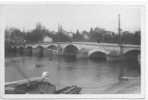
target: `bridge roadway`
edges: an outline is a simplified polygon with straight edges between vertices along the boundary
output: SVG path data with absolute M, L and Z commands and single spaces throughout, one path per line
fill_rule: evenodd
M 125 58 L 125 56 L 129 58 L 129 57 L 136 58 L 140 57 L 140 45 L 122 44 L 106 43 L 88 42 L 56 42 L 52 43 L 46 43 L 30 44 L 15 46 L 18 50 L 19 48 L 26 49 L 27 52 L 30 51 L 33 53 L 31 54 L 36 54 L 42 51 L 43 53 L 44 51 L 46 56 L 47 56 L 49 51 L 53 51 L 51 52 L 54 53 L 58 55 L 64 55 L 68 56 L 68 55 L 72 56 L 76 56 L 78 58 L 86 58 L 90 57 L 95 58 L 104 57 L 108 60 L 119 59 L 119 57 Z M 14 47 L 14 46 L 12 47 L 13 49 Z

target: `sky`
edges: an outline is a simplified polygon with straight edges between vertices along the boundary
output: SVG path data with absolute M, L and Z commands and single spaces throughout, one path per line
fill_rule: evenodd
M 15 27 L 25 31 L 31 30 L 31 29 L 35 28 L 36 24 L 40 23 L 48 29 L 52 31 L 57 31 L 58 25 L 58 24 L 62 25 L 63 29 L 70 32 L 74 32 L 78 29 L 81 31 L 85 30 L 89 31 L 91 27 L 94 28 L 94 27 L 98 27 L 103 28 L 110 31 L 117 32 L 118 26 L 118 14 L 120 14 L 121 24 L 121 28 L 122 30 L 133 31 L 139 30 L 141 25 L 139 24 L 141 23 L 140 19 L 141 15 L 141 11 L 140 7 L 136 6 L 129 6 L 109 5 L 86 5 L 78 4 L 80 5 L 64 4 L 44 4 L 40 5 L 1 5 L 0 8 L 0 15 L 2 19 L 3 17 L 3 22 L 5 23 L 5 27 Z

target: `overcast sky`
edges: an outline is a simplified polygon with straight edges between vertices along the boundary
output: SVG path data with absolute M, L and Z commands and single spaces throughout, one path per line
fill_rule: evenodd
M 66 31 L 70 31 L 75 32 L 78 28 L 80 31 L 85 30 L 90 30 L 90 27 L 99 27 L 104 28 L 108 30 L 116 32 L 117 31 L 118 19 L 118 15 L 120 12 L 121 20 L 121 26 L 122 30 L 135 31 L 139 29 L 140 29 L 140 22 L 141 10 L 139 7 L 133 6 L 113 6 L 105 5 L 107 6 L 95 5 L 57 5 L 53 4 L 55 5 L 9 5 L 1 6 L 0 9 L 0 15 L 4 18 L 3 21 L 5 22 L 5 26 L 8 27 L 15 27 L 20 29 L 29 30 L 34 28 L 36 24 L 36 23 L 40 22 L 43 25 L 50 30 L 58 31 L 57 30 L 58 24 L 61 24 Z

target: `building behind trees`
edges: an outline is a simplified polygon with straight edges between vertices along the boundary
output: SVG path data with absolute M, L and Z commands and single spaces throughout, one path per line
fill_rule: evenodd
M 39 23 L 38 23 L 34 29 L 26 32 L 19 30 L 21 29 L 13 28 L 7 28 L 5 31 L 5 46 L 6 48 L 10 46 L 11 45 L 18 45 L 26 43 L 33 43 L 46 42 L 44 41 L 46 37 L 50 38 L 51 42 L 67 42 L 78 41 L 96 42 L 101 43 L 99 42 L 112 43 L 118 43 L 119 39 L 119 35 L 116 33 L 100 28 L 96 27 L 97 28 L 90 28 L 90 31 L 87 31 L 85 30 L 81 32 L 78 30 L 75 32 L 71 32 L 71 35 L 69 35 L 69 32 L 65 31 L 60 24 L 58 27 L 58 31 L 57 32 L 53 31 L 51 31 L 43 26 Z M 140 44 L 141 39 L 141 32 L 142 31 L 138 30 L 134 32 L 124 31 L 122 31 L 121 36 L 121 43 L 128 44 Z

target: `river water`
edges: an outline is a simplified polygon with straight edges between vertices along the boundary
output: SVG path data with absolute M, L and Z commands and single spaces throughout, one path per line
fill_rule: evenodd
M 79 59 L 75 60 L 63 59 L 63 57 L 56 57 L 52 58 L 46 57 L 39 58 L 35 57 L 6 57 L 5 62 L 5 81 L 8 82 L 19 80 L 26 78 L 38 77 L 41 76 L 42 72 L 47 71 L 49 72 L 49 80 L 51 83 L 56 85 L 57 89 L 60 89 L 66 86 L 76 85 L 81 87 L 82 89 L 81 93 L 93 94 L 100 93 L 139 93 L 140 91 L 140 79 L 137 77 L 140 77 L 140 66 L 138 63 L 134 62 L 130 62 L 124 61 L 116 62 L 98 61 L 94 61 L 87 59 Z M 123 76 L 134 77 L 133 80 L 124 81 L 119 79 L 120 76 Z

